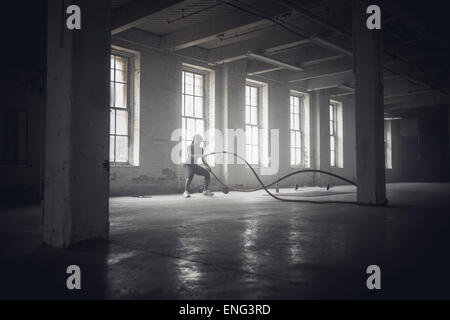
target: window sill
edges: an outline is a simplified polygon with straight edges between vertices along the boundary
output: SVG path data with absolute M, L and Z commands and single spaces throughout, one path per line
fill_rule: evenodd
M 270 168 L 270 166 L 267 166 L 259 164 L 256 165 L 250 164 L 252 168 L 256 170 L 260 170 L 266 168 Z M 244 167 L 248 167 L 247 166 L 245 163 L 241 165 Z
M 110 164 L 110 167 L 119 168 L 138 168 L 139 166 L 140 165 L 124 164 Z

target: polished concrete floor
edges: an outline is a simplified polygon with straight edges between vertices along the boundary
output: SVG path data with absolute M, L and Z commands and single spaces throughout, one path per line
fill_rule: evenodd
M 0 216 L 0 298 L 96 298 L 175 299 L 253 299 L 370 298 L 450 298 L 450 184 L 388 184 L 389 206 L 380 208 L 343 204 L 306 204 L 279 202 L 261 192 L 217 194 L 211 199 L 195 193 L 191 199 L 185 199 L 178 195 L 171 195 L 140 198 L 130 197 L 111 198 L 110 203 L 110 241 L 86 243 L 67 250 L 40 247 L 40 227 L 41 215 L 39 207 L 22 207 L 2 209 Z M 356 196 L 354 187 L 341 186 L 331 189 L 309 188 L 279 191 L 285 198 L 314 200 L 353 200 Z M 72 264 L 80 265 L 82 273 L 82 291 L 70 291 L 66 289 L 66 267 Z M 371 291 L 366 288 L 366 267 L 375 264 L 381 267 L 381 290 Z

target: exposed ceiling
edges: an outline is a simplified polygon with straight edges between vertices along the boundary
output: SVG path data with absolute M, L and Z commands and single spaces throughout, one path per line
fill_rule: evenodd
M 113 10 L 113 34 L 131 28 L 135 28 L 157 38 L 162 49 L 176 51 L 194 47 L 203 50 L 208 64 L 219 64 L 241 59 L 249 59 L 248 73 L 287 82 L 306 90 L 330 88 L 335 98 L 351 98 L 353 93 L 352 49 L 351 42 L 351 0 L 224 0 L 148 1 L 112 0 Z M 432 32 L 437 29 L 442 32 L 442 27 L 431 27 L 432 21 L 419 19 L 417 8 L 406 10 L 404 1 L 384 0 L 382 4 L 382 18 L 384 49 L 385 105 L 388 110 L 392 104 L 398 110 L 412 106 L 409 102 L 413 99 L 419 107 L 427 101 L 424 97 L 432 96 L 434 105 L 448 100 L 448 86 L 445 69 L 448 59 L 448 40 L 439 32 Z
M 193 0 L 195 1 L 190 1 L 184 6 L 176 7 L 171 10 L 166 10 L 148 19 L 136 28 L 159 35 L 163 35 L 193 26 L 206 20 L 214 19 L 221 16 L 236 13 L 237 9 L 231 7 L 219 1 L 213 0 Z

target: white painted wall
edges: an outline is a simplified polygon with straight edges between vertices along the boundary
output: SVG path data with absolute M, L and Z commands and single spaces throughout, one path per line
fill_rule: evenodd
M 184 175 L 180 165 L 173 164 L 170 159 L 170 152 L 175 143 L 170 141 L 171 132 L 181 126 L 181 79 L 182 63 L 215 69 L 215 79 L 213 87 L 215 91 L 215 128 L 244 129 L 245 116 L 244 111 L 245 88 L 247 60 L 239 60 L 225 65 L 212 67 L 196 60 L 188 59 L 178 55 L 161 51 L 138 43 L 113 39 L 113 44 L 139 51 L 141 55 L 141 68 L 140 101 L 141 105 L 140 128 L 140 166 L 111 167 L 111 176 L 110 181 L 111 195 L 130 194 L 147 194 L 181 192 L 183 187 Z M 355 117 L 353 100 L 339 99 L 342 104 L 343 168 L 329 168 L 329 93 L 327 89 L 309 93 L 310 109 L 310 125 L 311 167 L 330 171 L 355 181 Z M 289 161 L 289 92 L 298 88 L 261 77 L 255 76 L 247 78 L 267 84 L 267 129 L 279 129 L 280 143 L 280 167 L 277 175 L 261 177 L 266 183 L 292 171 Z M 240 185 L 244 187 L 255 187 L 259 185 L 250 171 L 242 164 L 233 165 L 217 165 L 215 171 L 231 185 Z M 301 186 L 335 184 L 341 184 L 341 181 L 326 176 L 309 173 L 285 180 L 280 186 L 290 187 L 297 183 Z M 202 180 L 196 177 L 193 186 L 201 184 Z M 230 148 L 231 141 L 225 142 L 225 147 Z M 218 186 L 213 180 L 213 188 Z

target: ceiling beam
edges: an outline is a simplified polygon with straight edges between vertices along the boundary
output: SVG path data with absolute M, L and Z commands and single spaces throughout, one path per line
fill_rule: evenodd
M 262 17 L 241 11 L 236 11 L 229 14 L 216 17 L 198 23 L 194 25 L 172 33 L 162 37 L 161 44 L 163 48 L 171 50 L 178 50 L 215 40 L 219 37 L 228 34 L 234 34 L 247 31 L 265 25 L 272 25 L 271 21 Z M 258 9 L 267 12 L 271 12 L 271 18 L 290 11 L 284 7 L 278 5 L 274 5 L 274 1 L 258 1 Z
M 285 74 L 281 77 L 284 81 L 292 83 L 317 78 L 346 73 L 350 71 L 352 72 L 353 68 L 352 63 L 347 60 L 349 59 L 339 59 L 341 60 L 336 60 L 331 63 L 327 63 L 307 69 L 305 71 L 292 74 Z
M 345 57 L 345 55 L 331 55 L 333 56 L 328 56 L 315 59 L 308 60 L 301 63 L 302 66 L 305 67 L 318 64 L 335 60 Z
M 352 91 L 348 91 L 350 92 L 344 92 L 333 94 L 331 96 L 332 98 L 341 97 L 354 95 L 354 92 Z
M 267 49 L 273 48 L 282 45 L 299 41 L 299 37 L 298 36 L 286 31 L 279 31 L 281 30 L 276 28 L 273 30 L 269 31 L 263 35 L 249 39 L 245 41 L 231 44 L 231 45 L 215 48 L 210 51 L 209 60 L 211 64 L 220 64 L 232 61 L 247 58 L 246 54 L 250 51 L 259 52 L 263 52 Z
M 352 56 L 352 52 L 348 51 L 348 50 L 323 39 L 315 37 L 311 37 L 312 42 L 316 44 L 321 45 L 328 48 L 341 53 L 345 55 Z M 395 75 L 400 75 L 411 82 L 417 84 L 426 85 L 430 88 L 430 84 L 420 80 L 416 77 L 412 77 L 410 74 L 402 72 L 398 72 L 391 70 L 384 65 L 385 72 L 391 73 Z M 303 79 L 295 79 L 296 75 L 288 75 L 286 81 L 292 82 L 305 80 Z M 336 66 L 332 68 L 337 68 L 339 73 L 340 66 Z M 394 60 L 389 60 L 385 63 L 387 64 L 389 63 Z
M 443 95 L 436 95 L 437 90 L 423 90 L 425 91 L 412 92 L 408 93 L 389 96 L 384 98 L 384 107 L 386 111 L 393 110 L 408 109 L 426 107 L 439 105 L 448 104 L 448 98 Z M 332 98 L 350 96 L 354 94 L 353 92 L 345 92 L 331 95 Z
M 134 28 L 122 32 L 119 34 L 112 36 L 112 40 L 118 40 L 153 48 L 160 48 L 160 37 L 156 35 L 150 33 L 136 28 Z
M 429 89 L 427 90 L 412 91 L 398 92 L 388 93 L 387 95 L 385 92 L 384 98 L 388 99 L 391 98 L 406 97 L 418 95 L 432 93 L 436 93 L 440 91 L 437 89 Z
M 272 72 L 281 70 L 283 68 L 277 67 L 271 67 L 273 68 L 268 68 L 257 71 L 251 72 L 246 73 L 250 76 L 259 75 Z
M 393 95 L 390 97 L 385 97 L 384 102 L 385 100 L 385 105 L 390 104 L 397 104 L 407 102 L 412 104 L 433 105 L 441 104 L 443 101 L 448 104 L 448 97 L 443 94 L 437 90 L 424 90 L 417 92 L 412 92 L 403 94 Z
M 287 43 L 270 48 L 264 49 L 263 53 L 268 55 L 277 54 L 290 50 L 297 48 L 306 44 L 310 44 L 312 40 L 308 39 L 303 39 L 296 41 Z
M 385 101 L 385 110 L 388 111 L 392 111 L 406 109 L 408 109 L 430 107 L 447 104 L 449 99 L 445 98 L 436 98 L 438 99 L 426 100 L 419 100 L 411 99 L 408 101 L 401 102 L 395 103 L 386 103 Z
M 351 70 L 337 74 L 333 74 L 317 78 L 310 79 L 305 81 L 304 87 L 309 91 L 323 89 L 334 88 L 346 83 L 353 82 L 354 80 L 354 74 L 352 70 Z
M 277 67 L 270 64 L 254 60 L 250 60 L 247 65 L 247 74 L 250 76 L 261 74 L 263 74 L 276 71 L 283 69 L 282 67 Z
M 168 0 L 156 0 L 152 1 L 144 0 L 139 0 L 112 12 L 111 25 L 111 32 L 113 35 L 134 27 L 135 27 L 144 22 L 153 15 L 169 8 L 175 10 L 191 2 L 192 1 Z
M 278 67 L 281 67 L 288 70 L 297 71 L 303 71 L 303 68 L 278 60 L 259 54 L 251 52 L 248 52 L 247 55 L 249 58 L 268 63 Z
M 353 54 L 351 50 L 346 49 L 341 46 L 335 44 L 329 41 L 316 36 L 312 36 L 310 39 L 313 43 L 319 46 L 330 49 L 334 51 L 351 57 Z
M 289 0 L 279 0 L 283 3 L 289 8 L 304 15 L 310 19 L 310 20 L 320 24 L 345 36 L 351 40 L 351 32 L 342 28 L 319 16 L 310 11 L 299 3 L 295 1 Z M 388 10 L 395 16 L 400 17 L 403 22 L 410 27 L 424 27 L 419 25 L 418 25 L 416 21 L 403 10 L 394 1 L 388 0 L 390 1 L 383 1 L 383 6 L 389 6 Z M 413 64 L 398 56 L 397 54 L 390 52 L 385 48 L 384 53 L 393 59 L 397 60 L 403 63 L 409 67 L 415 70 L 422 71 L 419 67 Z M 336 46 L 337 50 L 344 49 L 342 50 L 348 51 L 347 49 Z M 435 87 L 428 81 L 427 85 L 431 88 Z M 442 39 L 437 39 L 435 36 L 434 38 L 438 40 L 440 44 L 443 44 Z M 402 74 L 405 76 L 412 81 L 412 77 L 410 77 L 406 74 Z M 425 35 L 433 36 L 429 32 Z M 447 49 L 449 44 L 446 44 Z M 417 83 L 421 83 L 418 80 Z
M 210 55 L 210 60 L 211 64 L 219 64 L 241 59 L 246 58 L 245 53 L 249 51 L 255 51 L 260 52 L 266 55 L 272 55 L 281 53 L 298 47 L 307 44 L 313 44 L 340 54 L 339 56 L 352 56 L 352 52 L 338 45 L 320 37 L 314 35 L 307 38 L 299 39 L 299 36 L 287 31 L 279 30 L 275 29 L 255 38 L 251 38 L 244 42 L 240 42 L 225 46 L 212 49 Z
M 388 77 L 384 77 L 384 98 L 406 97 L 410 96 L 423 94 L 435 92 L 435 93 L 439 93 L 441 89 L 427 89 L 427 86 L 418 86 L 411 83 L 402 78 L 398 77 L 399 78 L 385 79 L 390 76 L 386 76 Z M 350 86 L 340 85 L 339 88 L 344 89 L 349 91 L 347 92 L 339 92 L 332 95 L 336 97 L 354 95 L 354 88 Z
M 332 61 L 345 57 L 346 56 L 340 55 L 336 55 L 334 56 L 329 56 L 318 58 L 313 59 L 305 61 L 299 64 L 294 63 L 294 64 L 273 59 L 269 57 L 264 56 L 265 60 L 255 59 L 265 63 L 263 67 L 257 70 L 248 71 L 248 74 L 259 74 L 282 70 L 304 71 L 303 68 L 305 66 L 310 66 Z M 247 53 L 248 58 L 252 58 L 252 53 Z M 257 62 L 252 60 L 249 62 Z M 272 59 L 274 61 L 268 61 Z
M 348 31 L 344 30 L 340 27 L 334 25 L 334 24 L 327 20 L 317 15 L 311 11 L 306 7 L 302 5 L 297 1 L 287 0 L 278 0 L 282 3 L 287 7 L 299 13 L 304 16 L 306 16 L 309 20 L 321 25 L 326 28 L 351 37 L 351 33 Z

